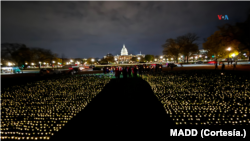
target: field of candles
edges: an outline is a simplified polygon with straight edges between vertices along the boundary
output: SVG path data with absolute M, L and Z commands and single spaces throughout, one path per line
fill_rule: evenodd
M 224 72 L 218 71 L 184 71 L 176 72 L 171 72 L 163 74 L 148 75 L 143 76 L 143 79 L 147 81 L 151 86 L 155 94 L 159 101 L 163 104 L 167 114 L 172 118 L 176 125 L 250 125 L 250 81 L 249 73 L 240 72 L 240 73 L 229 71 Z
M 97 95 L 110 80 L 110 77 L 103 77 L 92 75 L 79 75 L 77 76 L 69 76 L 62 78 L 46 80 L 43 80 L 25 84 L 26 85 L 18 85 L 2 89 L 1 96 L 1 139 L 30 140 L 49 140 L 52 135 L 59 130 L 80 111 L 85 108 L 88 103 Z
M 243 72 L 223 71 L 198 71 L 171 71 L 162 73 L 148 74 L 143 74 L 143 77 L 116 80 L 112 74 L 105 75 L 101 74 L 67 76 L 30 82 L 26 84 L 2 88 L 1 95 L 1 139 L 8 140 L 76 140 L 84 137 L 84 139 L 109 139 L 113 137 L 116 140 L 115 135 L 129 139 L 136 136 L 140 138 L 143 136 L 148 139 L 155 138 L 156 134 L 160 138 L 165 137 L 169 127 L 180 125 L 250 125 L 250 105 L 249 74 Z M 137 133 L 141 130 L 141 134 Z M 167 127 L 163 129 L 160 127 Z

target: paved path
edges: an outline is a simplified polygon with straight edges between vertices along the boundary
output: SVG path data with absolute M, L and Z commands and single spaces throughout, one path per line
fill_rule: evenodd
M 77 139 L 86 140 L 92 140 L 96 139 L 103 140 L 107 139 L 110 140 L 118 140 L 125 139 L 129 140 L 136 139 L 163 139 L 167 136 L 169 136 L 169 129 L 166 128 L 175 124 L 166 113 L 161 103 L 157 99 L 154 95 L 148 83 L 140 78 L 129 78 L 126 80 L 121 80 L 117 83 L 116 79 L 112 79 L 110 83 L 106 85 L 102 91 L 87 105 L 85 109 L 78 114 L 70 121 L 57 133 L 50 140 L 79 140 Z

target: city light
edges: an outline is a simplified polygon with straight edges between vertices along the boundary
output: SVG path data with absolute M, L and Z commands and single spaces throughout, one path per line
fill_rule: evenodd
M 27 65 L 28 65 L 28 63 L 24 63 Z
M 235 54 L 233 52 L 232 56 L 235 57 Z
M 226 50 L 230 51 L 231 49 L 231 47 L 230 47 Z
M 164 56 L 159 57 L 162 59 L 163 57 Z
M 41 64 L 41 62 L 38 63 Z
M 157 61 L 157 59 L 154 60 Z
M 173 58 L 170 59 L 173 60 Z
M 34 63 L 31 63 L 31 65 L 34 65 Z
M 197 55 L 195 58 L 197 59 Z
M 94 62 L 94 59 L 91 59 L 92 62 Z
M 201 57 L 201 56 L 202 55 L 198 56 Z
M 54 63 L 55 63 L 55 61 L 51 61 Z
M 8 66 L 11 66 L 13 64 L 9 62 L 8 61 Z
M 207 56 L 204 57 L 207 58 Z
M 44 66 L 46 64 L 44 61 Z

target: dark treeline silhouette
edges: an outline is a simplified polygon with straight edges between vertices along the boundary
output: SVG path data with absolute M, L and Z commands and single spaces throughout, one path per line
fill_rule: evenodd
M 53 59 L 55 61 L 57 61 L 59 59 L 57 54 L 52 53 L 51 50 L 47 49 L 39 48 L 32 48 L 28 47 L 24 44 L 14 43 L 2 43 L 1 46 L 1 60 L 4 66 L 7 62 L 8 61 L 10 61 L 14 63 L 19 66 L 25 65 L 24 66 L 26 67 L 25 63 L 28 62 L 28 63 L 32 62 L 36 64 L 37 64 L 40 62 L 46 62 L 51 63 Z

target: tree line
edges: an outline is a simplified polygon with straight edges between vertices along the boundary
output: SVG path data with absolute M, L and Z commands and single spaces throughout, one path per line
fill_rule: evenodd
M 6 61 L 14 62 L 16 65 L 21 66 L 27 67 L 26 63 L 34 62 L 33 63 L 37 64 L 35 65 L 39 65 L 39 62 L 43 63 L 46 62 L 50 64 L 53 61 L 57 62 L 61 62 L 61 59 L 57 56 L 59 55 L 52 52 L 48 49 L 38 48 L 30 48 L 25 45 L 26 44 L 10 43 L 2 43 L 1 46 L 1 62 L 6 63 L 8 62 Z
M 204 43 L 202 45 L 204 50 L 207 50 L 207 55 L 209 59 L 211 57 L 209 56 L 214 56 L 214 59 L 220 59 L 235 55 L 236 57 L 235 59 L 239 58 L 244 59 L 246 58 L 243 54 L 247 53 L 246 54 L 248 57 L 249 62 L 250 60 L 250 9 L 249 11 L 247 19 L 247 20 L 241 23 L 236 23 L 235 25 L 225 24 L 221 26 L 217 26 L 218 30 L 213 33 L 212 35 L 205 39 L 204 38 Z M 168 57 L 173 57 L 176 61 L 178 64 L 178 58 L 182 55 L 184 56 L 184 60 L 188 63 L 189 57 L 193 56 L 195 54 L 199 54 L 198 44 L 194 42 L 200 38 L 194 33 L 188 33 L 186 34 L 178 37 L 174 39 L 170 38 L 166 40 L 165 44 L 162 45 L 163 49 L 163 54 L 167 56 Z

